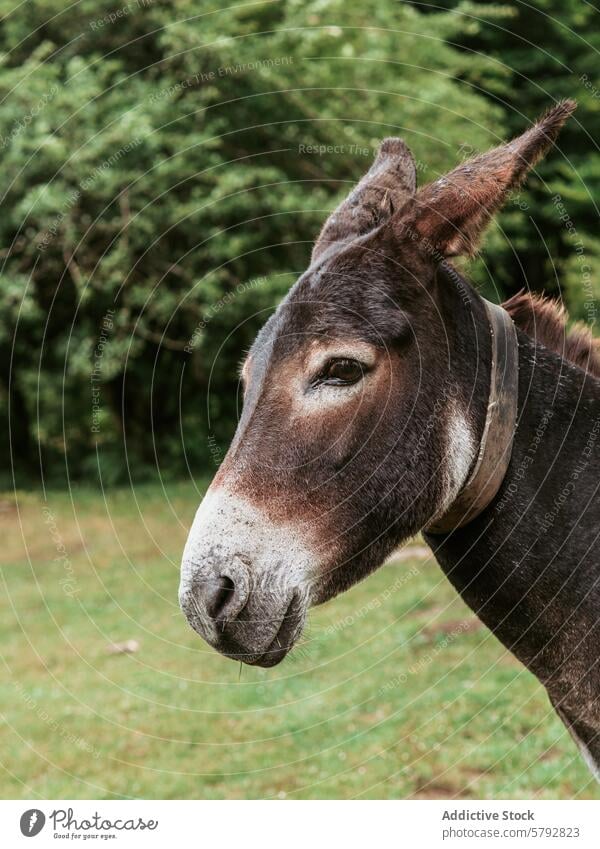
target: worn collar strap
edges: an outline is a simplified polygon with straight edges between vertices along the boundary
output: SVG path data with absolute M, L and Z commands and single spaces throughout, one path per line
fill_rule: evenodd
M 468 479 L 447 511 L 424 530 L 429 534 L 446 534 L 469 523 L 489 505 L 496 495 L 506 474 L 511 456 L 517 417 L 518 385 L 518 345 L 515 327 L 511 318 L 503 308 L 483 299 L 490 327 L 492 347 L 492 356 L 489 397 L 485 423 L 476 463 Z

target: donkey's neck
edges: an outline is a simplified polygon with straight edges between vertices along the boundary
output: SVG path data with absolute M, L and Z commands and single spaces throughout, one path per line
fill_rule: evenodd
M 509 470 L 494 500 L 474 521 L 445 537 L 425 536 L 443 569 L 464 600 L 506 646 L 545 683 L 555 704 L 576 687 L 579 702 L 583 693 L 600 693 L 600 665 L 597 661 L 600 600 L 600 558 L 599 554 L 600 502 L 596 495 L 600 482 L 600 382 L 519 331 L 519 403 L 518 422 Z

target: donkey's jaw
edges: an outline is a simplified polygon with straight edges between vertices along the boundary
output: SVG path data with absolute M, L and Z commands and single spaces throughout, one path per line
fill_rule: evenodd
M 186 543 L 181 567 L 180 604 L 189 624 L 212 646 L 226 656 L 254 665 L 272 666 L 281 661 L 301 634 L 309 604 L 311 582 L 318 557 L 316 549 L 303 539 L 301 525 L 274 523 L 265 513 L 241 497 L 220 486 L 210 488 L 198 510 Z

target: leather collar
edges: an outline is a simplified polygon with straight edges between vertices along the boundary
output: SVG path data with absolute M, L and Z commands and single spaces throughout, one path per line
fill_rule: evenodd
M 489 394 L 486 419 L 476 462 L 468 478 L 454 501 L 441 517 L 435 519 L 424 529 L 427 534 L 446 534 L 471 522 L 489 505 L 496 495 L 506 474 L 511 456 L 517 417 L 518 385 L 518 341 L 513 321 L 504 309 L 482 298 L 485 306 L 490 328 L 492 347 L 492 357 Z

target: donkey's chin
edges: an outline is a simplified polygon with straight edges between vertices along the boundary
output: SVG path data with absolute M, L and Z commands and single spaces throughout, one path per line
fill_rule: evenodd
M 252 655 L 247 651 L 238 652 L 233 655 L 229 653 L 226 655 L 249 665 L 267 668 L 276 666 L 284 659 L 301 637 L 306 618 L 306 602 L 301 593 L 294 593 L 286 608 L 284 613 L 266 648 L 259 652 Z
M 245 661 L 249 665 L 267 668 L 273 667 L 281 663 L 298 641 L 301 635 L 304 624 L 304 615 L 296 620 L 287 619 L 282 624 L 279 630 L 266 650 L 259 657 Z

